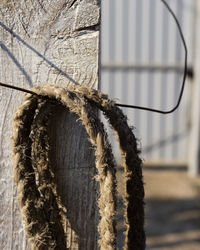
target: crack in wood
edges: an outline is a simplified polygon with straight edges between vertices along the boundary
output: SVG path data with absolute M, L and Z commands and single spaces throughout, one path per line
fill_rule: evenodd
M 74 30 L 75 32 L 84 31 L 98 31 L 99 29 L 99 23 L 97 23 L 97 24 L 86 27 L 81 27 Z
M 69 7 L 69 9 L 72 8 L 77 1 L 78 0 L 74 0 Z

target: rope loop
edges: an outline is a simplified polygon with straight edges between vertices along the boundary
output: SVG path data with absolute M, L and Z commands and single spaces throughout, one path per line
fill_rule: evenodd
M 67 210 L 62 203 L 61 199 L 57 191 L 54 175 L 49 158 L 50 147 L 48 133 L 48 128 L 53 106 L 63 104 L 69 111 L 78 115 L 89 136 L 91 142 L 95 149 L 96 163 L 100 193 L 98 202 L 100 217 L 98 228 L 100 238 L 99 245 L 101 250 L 116 250 L 116 230 L 115 226 L 116 200 L 116 188 L 115 165 L 111 147 L 103 124 L 94 111 L 94 107 L 101 109 L 118 137 L 123 163 L 126 181 L 126 194 L 125 198 L 126 208 L 125 218 L 127 227 L 126 234 L 125 245 L 124 249 L 132 250 L 136 249 L 145 250 L 144 215 L 144 192 L 142 176 L 142 162 L 138 155 L 137 142 L 132 130 L 128 125 L 126 117 L 113 101 L 108 99 L 106 95 L 85 86 L 70 85 L 66 87 L 60 87 L 53 85 L 42 85 L 34 88 L 33 91 L 38 95 L 26 94 L 26 100 L 16 113 L 14 120 L 13 149 L 15 180 L 18 187 L 18 196 L 27 234 L 33 249 L 43 250 L 44 249 L 51 249 L 62 250 L 67 249 L 66 229 L 67 219 Z

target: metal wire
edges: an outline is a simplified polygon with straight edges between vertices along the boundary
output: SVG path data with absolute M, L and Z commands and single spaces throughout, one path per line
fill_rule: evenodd
M 116 106 L 127 108 L 130 108 L 142 110 L 159 113 L 164 114 L 169 114 L 174 112 L 179 106 L 180 105 L 184 90 L 187 73 L 187 57 L 188 53 L 186 44 L 184 36 L 179 22 L 175 14 L 165 0 L 160 0 L 165 6 L 169 12 L 172 16 L 176 24 L 182 41 L 185 53 L 184 68 L 184 72 L 183 76 L 182 85 L 178 100 L 176 105 L 175 106 L 175 107 L 168 111 L 164 111 L 162 110 L 145 107 L 132 105 L 116 103 Z M 3 83 L 0 82 L 0 86 L 9 88 L 24 92 L 29 93 L 34 95 L 38 95 L 38 94 L 30 90 L 29 90 L 15 86 Z
M 176 105 L 175 106 L 175 107 L 168 111 L 164 111 L 162 110 L 145 107 L 132 105 L 116 103 L 117 106 L 122 107 L 128 108 L 132 108 L 136 109 L 149 111 L 164 114 L 169 114 L 174 112 L 179 106 L 183 95 L 185 84 L 187 73 L 187 55 L 188 53 L 186 44 L 184 36 L 179 22 L 175 14 L 165 0 L 160 0 L 165 6 L 169 12 L 172 16 L 176 24 L 182 41 L 185 53 L 184 68 L 184 72 L 183 76 L 182 85 L 178 100 Z
M 12 89 L 13 89 L 23 92 L 29 93 L 34 95 L 38 95 L 38 94 L 30 90 L 29 90 L 19 87 L 7 84 L 0 82 L 0 86 L 5 87 Z

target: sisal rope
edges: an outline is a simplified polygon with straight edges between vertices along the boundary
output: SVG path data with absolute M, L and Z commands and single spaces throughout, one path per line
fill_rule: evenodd
M 115 168 L 112 150 L 105 132 L 104 127 L 94 111 L 94 107 L 101 109 L 117 135 L 121 151 L 126 180 L 126 212 L 125 216 L 127 225 L 125 245 L 124 249 L 129 250 L 145 250 L 144 216 L 144 203 L 143 205 L 144 191 L 142 177 L 141 161 L 138 155 L 137 145 L 135 137 L 131 129 L 127 123 L 127 119 L 113 101 L 109 100 L 107 96 L 97 91 L 84 86 L 79 86 L 70 85 L 66 88 L 58 87 L 54 85 L 44 85 L 34 88 L 34 92 L 40 96 L 26 94 L 26 100 L 17 112 L 14 121 L 13 150 L 15 178 L 18 188 L 18 195 L 25 224 L 27 235 L 32 245 L 32 249 L 38 250 L 49 249 L 53 249 L 62 250 L 67 249 L 66 230 L 67 218 L 67 210 L 62 204 L 61 200 L 56 190 L 56 186 L 49 156 L 50 145 L 47 130 L 52 107 L 61 103 L 70 111 L 78 115 L 90 138 L 90 140 L 95 149 L 96 165 L 98 171 L 98 175 L 97 179 L 100 185 L 100 194 L 98 202 L 100 217 L 98 228 L 100 238 L 99 245 L 101 250 L 112 250 L 116 249 L 116 233 L 115 224 L 116 202 L 116 185 Z

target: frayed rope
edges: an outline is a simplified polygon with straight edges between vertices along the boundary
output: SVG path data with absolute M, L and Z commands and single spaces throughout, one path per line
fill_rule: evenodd
M 98 108 L 102 111 L 116 133 L 117 134 L 122 156 L 126 180 L 126 194 L 125 198 L 126 206 L 126 212 L 125 216 L 127 226 L 125 244 L 124 250 L 141 250 L 145 249 L 144 217 L 144 191 L 142 177 L 142 163 L 138 155 L 137 145 L 135 137 L 131 129 L 127 123 L 127 119 L 119 108 L 103 94 L 97 91 L 84 86 L 80 86 L 70 85 L 64 88 L 53 85 L 43 85 L 32 89 L 38 95 L 26 94 L 26 100 L 17 112 L 14 121 L 13 151 L 15 179 L 18 187 L 18 195 L 25 225 L 27 236 L 30 240 L 32 245 L 32 249 L 38 250 L 49 249 L 63 250 L 67 248 L 66 223 L 67 225 L 67 211 L 62 203 L 55 184 L 54 175 L 49 158 L 49 152 L 50 148 L 48 134 L 47 130 L 52 108 L 56 105 L 62 104 L 72 112 L 78 115 L 88 134 L 91 142 L 95 149 L 96 165 L 98 172 L 98 181 L 100 185 L 100 194 L 98 202 L 100 217 L 98 228 L 100 238 L 99 245 L 101 250 L 112 250 L 116 249 L 116 233 L 115 224 L 116 202 L 116 182 L 114 161 L 111 147 L 108 141 L 107 135 L 102 124 L 94 111 L 94 107 Z

